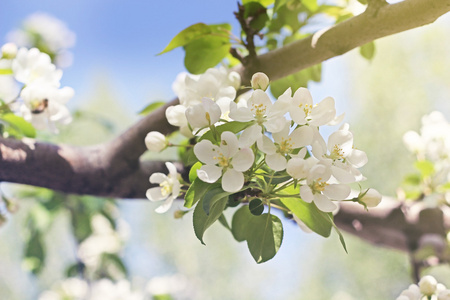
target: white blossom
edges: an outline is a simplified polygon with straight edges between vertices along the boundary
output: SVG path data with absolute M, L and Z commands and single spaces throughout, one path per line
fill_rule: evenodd
M 201 128 L 208 127 L 214 124 L 219 121 L 221 114 L 221 110 L 218 104 L 208 98 L 203 98 L 199 104 L 192 106 L 187 108 L 185 113 L 188 123 L 194 128 Z
M 150 177 L 150 183 L 154 183 L 159 184 L 159 187 L 154 187 L 147 190 L 146 194 L 147 198 L 151 201 L 161 201 L 165 200 L 164 203 L 155 210 L 158 213 L 162 213 L 167 212 L 170 208 L 172 204 L 174 199 L 179 196 L 181 185 L 179 181 L 179 175 L 175 166 L 175 165 L 167 161 L 165 164 L 169 172 L 168 176 L 162 173 L 153 173 Z
M 12 43 L 5 43 L 1 48 L 2 57 L 8 59 L 13 59 L 16 57 L 18 49 L 16 44 Z
M 199 160 L 205 164 L 197 172 L 198 177 L 205 182 L 211 183 L 215 182 L 222 176 L 222 190 L 229 192 L 237 192 L 243 187 L 244 181 L 244 177 L 243 172 L 247 171 L 253 164 L 254 160 L 254 155 L 251 149 L 247 148 L 239 149 L 238 140 L 235 134 L 231 132 L 226 131 L 222 133 L 220 146 L 214 145 L 208 140 L 202 140 L 194 146 L 194 153 Z
M 422 277 L 418 284 L 421 293 L 427 296 L 430 296 L 434 294 L 436 290 L 438 282 L 436 280 L 433 276 L 427 275 L 423 277 Z
M 166 138 L 162 133 L 155 131 L 151 131 L 146 135 L 145 142 L 147 149 L 154 152 L 159 152 L 166 148 L 168 144 L 168 142 Z
M 329 97 L 326 98 L 316 105 L 313 105 L 313 100 L 311 95 L 309 91 L 305 88 L 299 88 L 294 94 L 292 98 L 292 104 L 289 111 L 290 116 L 293 121 L 300 125 L 307 124 L 315 126 L 322 126 L 334 121 L 336 116 L 335 103 L 333 98 Z
M 375 207 L 381 202 L 382 198 L 382 196 L 376 189 L 370 188 L 360 200 L 362 202 L 368 207 Z
M 270 82 L 268 76 L 264 73 L 260 72 L 256 72 L 252 77 L 251 81 L 251 85 L 254 90 L 259 89 L 263 90 L 265 92 L 268 87 Z

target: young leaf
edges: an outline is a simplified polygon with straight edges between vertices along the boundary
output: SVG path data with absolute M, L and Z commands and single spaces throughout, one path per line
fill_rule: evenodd
M 189 181 L 192 183 L 197 177 L 197 170 L 201 168 L 202 164 L 203 163 L 197 162 L 191 168 L 189 172 Z
M 433 162 L 426 160 L 422 160 L 424 161 L 416 161 L 414 164 L 415 168 L 418 169 L 422 176 L 423 177 L 427 177 L 432 175 L 435 171 L 435 170 Z
M 203 23 L 197 23 L 186 28 L 177 34 L 169 43 L 164 49 L 163 51 L 158 54 L 159 55 L 170 51 L 178 47 L 184 46 L 189 43 L 198 38 L 208 34 L 212 32 L 211 27 Z
M 275 0 L 274 11 L 275 12 L 282 6 L 284 5 L 289 1 L 287 0 Z
M 141 115 L 146 115 L 160 107 L 164 105 L 165 103 L 166 102 L 158 101 L 160 102 L 155 102 L 148 105 L 137 114 Z
M 232 233 L 234 238 L 239 242 L 245 241 L 247 239 L 247 235 L 248 227 L 247 225 L 250 220 L 256 216 L 252 215 L 247 205 L 244 205 L 235 212 L 232 219 Z
M 283 237 L 283 229 L 282 224 L 279 218 L 270 214 L 263 214 L 263 215 L 251 218 L 248 223 L 247 242 L 250 252 L 257 263 L 261 263 L 269 260 L 275 256 L 281 245 Z
M 16 135 L 23 136 L 34 138 L 36 135 L 36 131 L 34 127 L 28 122 L 23 119 L 23 118 L 12 113 L 7 113 L 0 116 L 0 120 L 6 122 L 12 130 L 15 133 L 12 135 L 18 136 Z M 5 131 L 9 131 L 8 129 Z
M 204 73 L 207 69 L 215 66 L 221 62 L 227 55 L 231 47 L 231 44 L 228 39 L 223 37 L 217 36 L 208 35 L 197 39 L 192 41 L 188 44 L 184 46 L 185 52 L 185 57 L 184 61 L 186 69 L 193 74 L 199 74 Z
M 185 201 L 184 205 L 186 208 L 190 208 L 202 198 L 209 189 L 214 187 L 218 185 L 216 185 L 204 182 L 198 178 L 196 178 L 192 183 L 186 193 L 185 197 Z
M 259 199 L 253 199 L 249 204 L 249 209 L 252 214 L 256 216 L 258 216 L 262 214 L 264 210 L 264 206 L 263 202 Z
M 259 3 L 264 6 L 266 7 L 274 3 L 275 0 L 243 0 L 242 3 L 244 5 L 251 2 L 255 2 Z
M 0 69 L 0 75 L 9 75 L 13 74 L 13 73 L 12 69 Z
M 221 214 L 221 215 L 218 220 L 219 220 L 220 223 L 227 229 L 231 231 L 231 228 L 228 223 L 224 215 L 225 214 Z
M 375 50 L 375 44 L 372 40 L 371 42 L 367 43 L 360 47 L 360 54 L 365 58 L 368 60 L 372 60 L 373 56 L 374 58 Z
M 295 215 L 309 227 L 312 230 L 325 238 L 330 236 L 332 224 L 328 221 L 329 217 L 327 213 L 321 211 L 316 207 L 314 203 L 307 203 L 300 199 L 294 198 L 281 198 L 280 201 Z
M 203 236 L 205 232 L 222 214 L 226 206 L 227 200 L 228 200 L 228 196 L 220 199 L 211 205 L 209 215 L 206 214 L 203 208 L 203 199 L 200 200 L 195 209 L 193 215 L 193 220 L 194 230 L 195 234 L 202 244 L 205 244 L 203 240 Z
M 335 224 L 333 220 L 332 216 L 328 215 L 328 217 L 329 221 L 337 233 L 339 237 L 341 243 L 346 253 L 348 254 L 348 253 L 345 242 L 344 238 L 342 234 Z
M 215 203 L 225 197 L 227 198 L 227 203 L 228 201 L 228 197 L 230 194 L 229 192 L 225 192 L 221 187 L 217 187 L 213 189 L 209 189 L 205 194 L 203 198 L 203 203 L 202 205 L 204 210 L 207 215 L 209 215 L 211 207 L 213 207 Z

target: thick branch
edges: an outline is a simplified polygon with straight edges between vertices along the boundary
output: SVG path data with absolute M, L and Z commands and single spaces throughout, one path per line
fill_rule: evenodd
M 276 80 L 345 53 L 357 47 L 377 39 L 431 23 L 450 10 L 450 0 L 406 0 L 395 4 L 387 5 L 377 8 L 376 14 L 372 9 L 328 29 L 323 30 L 307 38 L 291 43 L 286 46 L 259 56 L 259 69 L 253 70 L 247 70 L 242 68 L 238 70 L 246 83 L 250 81 L 252 74 L 256 71 L 265 72 L 271 80 Z

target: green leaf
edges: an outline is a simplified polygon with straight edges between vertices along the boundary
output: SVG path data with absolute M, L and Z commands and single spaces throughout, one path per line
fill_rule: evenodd
M 310 80 L 318 82 L 321 80 L 321 64 L 318 64 L 311 67 L 296 73 L 275 81 L 271 83 L 270 89 L 273 96 L 277 98 L 282 95 L 290 86 L 293 94 L 299 87 L 307 87 Z
M 421 181 L 421 176 L 418 174 L 409 174 L 404 178 L 403 183 L 404 184 L 416 186 L 420 185 Z
M 234 238 L 239 242 L 245 241 L 247 237 L 248 226 L 247 225 L 251 218 L 255 217 L 256 216 L 252 215 L 249 209 L 248 205 L 245 205 L 241 207 L 234 213 L 232 220 L 232 224 L 231 228 L 232 232 Z
M 186 208 L 190 208 L 202 198 L 209 189 L 218 186 L 218 184 L 213 184 L 207 183 L 203 181 L 198 178 L 196 178 L 192 183 L 186 193 L 185 197 L 185 201 L 184 205 Z
M 197 177 L 197 170 L 201 168 L 202 164 L 201 162 L 196 162 L 191 168 L 189 172 L 189 181 L 192 183 Z
M 23 118 L 16 115 L 12 113 L 7 113 L 0 116 L 0 120 L 6 122 L 11 128 L 9 129 L 12 129 L 15 136 L 19 135 L 28 137 L 33 138 L 36 136 L 36 131 L 34 127 L 28 122 L 23 119 Z
M 280 199 L 283 204 L 295 215 L 302 221 L 312 230 L 325 238 L 330 236 L 332 224 L 329 222 L 329 218 L 328 214 L 319 210 L 314 203 L 308 203 L 298 198 L 285 197 Z
M 265 7 L 261 4 L 257 2 L 251 1 L 252 2 L 244 3 L 244 18 L 250 21 L 249 25 L 254 29 L 257 31 L 259 31 L 264 28 L 266 23 L 269 19 L 269 17 L 266 12 L 267 11 Z
M 315 12 L 318 8 L 317 0 L 302 0 L 301 3 L 311 12 Z
M 166 103 L 165 102 L 159 101 L 160 102 L 155 102 L 148 105 L 137 114 L 141 115 L 146 115 L 162 106 Z
M 45 251 L 43 245 L 41 234 L 39 231 L 33 231 L 30 238 L 26 244 L 25 253 L 25 258 L 24 262 L 26 266 L 33 274 L 37 274 L 41 271 L 44 266 L 45 255 Z
M 328 215 L 328 218 L 333 227 L 339 236 L 340 241 L 346 253 L 348 253 L 346 246 L 346 244 L 344 238 L 342 234 L 338 228 L 335 224 L 331 215 Z
M 202 205 L 204 210 L 207 215 L 209 215 L 211 207 L 213 207 L 216 202 L 226 197 L 228 203 L 228 197 L 231 193 L 223 191 L 224 190 L 220 187 L 215 187 L 217 188 L 210 189 L 206 192 L 203 198 L 203 203 Z
M 364 5 L 367 5 L 368 4 L 367 0 L 359 0 L 357 1 Z
M 219 221 L 226 229 L 230 230 L 231 233 L 231 228 L 228 223 L 224 215 L 225 214 L 221 214 L 221 215 L 218 220 L 219 220 Z
M 360 53 L 365 59 L 370 60 L 374 57 L 375 51 L 375 44 L 372 40 L 371 42 L 367 43 L 360 47 Z
M 256 2 L 266 7 L 274 3 L 274 1 L 277 2 L 274 0 L 243 0 L 242 3 L 244 5 L 248 3 L 255 2 Z
M 287 0 L 275 0 L 274 11 L 275 12 L 282 6 L 284 5 L 289 1 Z
M 224 124 L 220 125 L 216 127 L 216 131 L 219 137 L 224 131 L 229 131 L 235 133 L 237 133 L 243 130 L 252 124 L 254 123 L 252 122 L 245 122 L 231 121 L 233 122 L 228 122 Z M 204 139 L 205 139 L 209 140 L 214 143 L 215 141 L 212 131 L 208 131 L 198 140 L 200 141 Z
M 197 23 L 186 28 L 177 34 L 169 43 L 164 49 L 163 51 L 158 54 L 159 55 L 170 51 L 178 47 L 184 46 L 194 40 L 211 33 L 212 31 L 211 27 L 203 23 Z
M 423 177 L 428 177 L 433 174 L 434 174 L 435 171 L 433 162 L 427 160 L 423 160 L 421 161 L 416 161 L 414 164 L 415 168 L 418 169 L 422 176 Z
M 0 75 L 9 75 L 13 74 L 12 69 L 0 69 Z
M 253 216 L 249 221 L 247 225 L 248 226 L 246 239 L 250 252 L 257 263 L 261 263 L 269 260 L 275 256 L 281 245 L 283 237 L 283 229 L 282 224 L 279 218 L 270 214 L 264 214 L 260 216 Z
M 227 196 L 220 199 L 211 205 L 209 215 L 206 214 L 203 208 L 203 199 L 200 200 L 195 209 L 193 215 L 193 220 L 194 230 L 195 234 L 202 244 L 204 244 L 203 237 L 205 232 L 222 214 L 227 204 L 228 196 Z
M 252 214 L 256 216 L 258 216 L 262 214 L 264 210 L 264 206 L 263 202 L 259 199 L 253 199 L 249 204 L 249 209 Z
M 205 36 L 197 39 L 184 46 L 185 52 L 185 57 L 184 61 L 186 69 L 193 74 L 199 74 L 204 73 L 207 69 L 215 66 L 221 62 L 227 55 L 231 47 L 231 44 L 227 38 L 217 36 L 213 36 Z

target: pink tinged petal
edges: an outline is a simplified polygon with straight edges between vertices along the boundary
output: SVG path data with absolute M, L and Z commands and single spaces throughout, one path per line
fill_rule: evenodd
M 267 120 L 264 124 L 264 125 L 268 132 L 274 133 L 282 131 L 285 126 L 286 122 L 286 118 L 283 116 L 279 116 L 281 117 L 275 117 Z
M 368 160 L 367 156 L 365 152 L 357 149 L 353 149 L 353 150 L 347 158 L 348 162 L 350 162 L 354 167 L 359 168 L 365 165 L 368 161 Z
M 272 154 L 276 153 L 277 149 L 272 140 L 268 137 L 264 135 L 262 135 L 257 141 L 257 145 L 259 150 L 266 154 Z
M 224 156 L 228 158 L 232 157 L 237 153 L 239 148 L 238 144 L 238 140 L 237 135 L 229 131 L 226 131 L 221 134 L 221 141 L 220 148 Z
M 311 127 L 307 126 L 301 126 L 293 131 L 289 136 L 290 139 L 291 137 L 292 145 L 294 149 L 306 146 L 311 144 L 313 139 L 313 131 Z
M 343 157 L 345 157 L 351 153 L 352 152 L 353 142 L 353 136 L 351 132 L 342 130 L 337 130 L 329 136 L 328 143 L 328 150 L 332 153 L 336 145 L 337 146 L 342 150 Z
M 274 153 L 276 154 L 266 155 L 266 156 L 265 160 L 267 164 L 272 170 L 277 171 L 285 170 L 287 162 L 285 157 L 279 153 Z
M 325 187 L 325 188 L 323 192 L 325 195 L 332 199 L 337 200 L 342 200 L 347 199 L 351 192 L 351 187 L 345 184 L 330 184 Z
M 150 177 L 149 179 L 150 183 L 155 184 L 159 184 L 167 180 L 168 180 L 168 178 L 165 174 L 161 173 L 153 173 Z
M 165 202 L 157 208 L 155 210 L 156 213 L 164 213 L 168 211 L 171 207 L 174 199 L 176 197 L 170 196 L 172 197 L 167 198 Z
M 213 165 L 216 164 L 216 160 L 213 158 L 217 156 L 220 149 L 216 146 L 212 144 L 209 140 L 202 140 L 194 146 L 194 153 L 199 160 L 204 163 Z
M 287 163 L 286 170 L 288 174 L 292 177 L 296 179 L 299 179 L 306 178 L 308 174 L 309 169 L 306 160 L 305 160 L 301 158 L 291 158 Z
M 321 194 L 315 194 L 314 197 L 314 202 L 318 209 L 324 212 L 330 212 L 334 211 L 337 207 L 337 205 L 332 202 L 329 198 Z
M 159 187 L 155 187 L 147 190 L 146 195 L 147 198 L 151 201 L 159 201 L 163 200 L 167 198 L 167 195 L 163 196 L 161 192 L 163 190 Z
M 222 180 L 222 189 L 227 192 L 233 193 L 238 191 L 243 187 L 244 181 L 244 176 L 242 172 L 237 171 L 233 169 L 228 169 L 224 174 Z
M 285 120 L 285 123 L 283 128 L 281 131 L 273 133 L 273 135 L 272 136 L 275 142 L 279 143 L 284 139 L 286 140 L 289 136 L 291 120 Z
M 236 155 L 233 156 L 232 161 L 233 168 L 238 171 L 241 172 L 247 171 L 253 164 L 254 162 L 254 155 L 253 151 L 249 148 L 244 148 L 238 151 Z
M 310 187 L 306 185 L 302 186 L 300 186 L 300 196 L 304 202 L 310 203 L 314 200 L 314 196 Z
M 248 122 L 254 120 L 254 116 L 251 110 L 247 107 L 237 107 L 237 104 L 231 101 L 230 106 L 230 110 L 229 117 L 233 120 L 241 122 Z
M 198 170 L 197 171 L 197 175 L 200 179 L 201 180 L 208 183 L 213 183 L 215 182 L 221 177 L 222 173 L 222 168 L 214 165 L 204 165 Z
M 243 131 L 239 139 L 239 147 L 243 148 L 246 147 L 251 147 L 262 135 L 262 129 L 259 125 L 255 124 L 254 124 Z
M 336 113 L 335 106 L 334 98 L 328 97 L 323 100 L 316 106 L 312 108 L 311 115 L 310 113 L 311 121 L 308 123 L 315 126 L 320 126 L 325 125 L 332 121 L 335 117 Z

